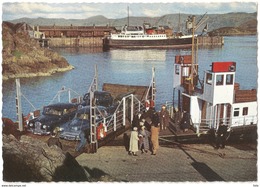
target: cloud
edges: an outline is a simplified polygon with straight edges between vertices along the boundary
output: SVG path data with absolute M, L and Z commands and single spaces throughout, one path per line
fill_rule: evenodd
M 82 19 L 98 15 L 102 15 L 108 18 L 123 18 L 127 16 L 127 6 L 129 6 L 130 12 L 130 16 L 138 16 L 157 17 L 162 16 L 166 14 L 178 13 L 197 14 L 204 14 L 206 11 L 209 14 L 221 13 L 238 12 L 247 12 L 251 13 L 257 11 L 257 3 L 249 2 L 231 2 L 203 3 L 199 2 L 189 3 L 185 2 L 161 3 L 158 2 L 154 3 L 128 3 L 132 1 L 131 0 L 127 3 L 42 3 L 42 2 L 4 3 L 2 5 L 2 16 L 3 20 L 9 20 L 24 17 L 34 18 L 39 17 L 54 18 L 77 19 Z

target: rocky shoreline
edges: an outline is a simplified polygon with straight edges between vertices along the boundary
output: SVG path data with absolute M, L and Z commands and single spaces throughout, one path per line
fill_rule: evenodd
M 68 71 L 74 69 L 74 67 L 68 63 L 66 59 L 58 54 L 58 53 L 50 49 L 40 47 L 38 40 L 31 37 L 28 31 L 24 29 L 25 25 L 22 23 L 18 24 L 14 24 L 7 22 L 3 22 L 3 40 L 2 63 L 2 80 L 6 80 L 14 78 L 30 77 L 43 76 L 50 76 L 55 73 L 60 72 Z
M 50 76 L 56 73 L 60 72 L 64 72 L 69 71 L 74 69 L 75 68 L 71 65 L 67 66 L 69 67 L 61 68 L 56 68 L 52 69 L 47 72 L 30 73 L 24 73 L 14 74 L 6 75 L 2 75 L 2 80 L 7 80 L 17 78 L 28 78 L 44 76 Z

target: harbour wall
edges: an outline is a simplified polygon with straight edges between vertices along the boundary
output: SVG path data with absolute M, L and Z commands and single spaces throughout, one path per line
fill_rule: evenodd
M 199 36 L 198 38 L 197 36 L 198 44 L 198 45 L 203 46 L 219 46 L 224 45 L 224 37 L 222 36 L 211 36 L 213 37 L 207 36 Z
M 83 47 L 102 47 L 103 45 L 102 37 L 74 37 L 76 38 L 70 37 L 71 38 L 64 37 L 60 37 L 62 38 L 48 38 L 48 47 Z
M 44 44 L 45 47 L 49 47 L 53 48 L 58 47 L 83 47 L 102 47 L 103 45 L 103 37 L 59 37 L 61 38 L 56 37 L 54 38 L 47 38 L 48 42 Z M 224 37 L 222 36 L 215 36 L 211 37 L 207 36 L 201 36 L 197 37 L 198 41 L 198 45 L 203 46 L 219 46 L 224 45 Z

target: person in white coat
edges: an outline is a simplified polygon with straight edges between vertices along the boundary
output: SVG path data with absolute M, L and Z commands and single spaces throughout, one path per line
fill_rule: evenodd
M 138 152 L 138 140 L 139 142 L 138 134 L 137 129 L 138 131 L 137 127 L 134 127 L 132 131 L 131 132 L 130 139 L 129 148 L 129 152 L 133 154 L 134 156 L 138 156 L 137 155 L 136 153 Z

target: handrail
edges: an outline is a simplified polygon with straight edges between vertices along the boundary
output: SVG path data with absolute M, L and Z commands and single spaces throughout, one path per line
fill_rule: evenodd
M 194 123 L 194 127 L 195 125 L 197 129 L 197 133 L 199 133 L 201 131 L 201 127 L 203 127 L 209 129 L 218 129 L 218 125 L 220 121 L 223 121 L 224 124 L 227 124 L 229 130 L 233 128 L 234 127 L 250 125 L 257 124 L 258 119 L 257 116 L 258 115 L 253 115 L 249 116 L 237 117 L 229 118 L 211 119 L 203 119 L 199 120 L 202 122 L 198 123 Z
M 78 96 L 80 96 L 80 94 L 73 90 L 69 88 L 62 87 L 62 89 L 58 91 L 54 97 L 49 103 L 48 105 L 49 105 L 58 97 L 60 97 L 62 93 L 67 92 L 68 92 L 69 96 L 69 102 L 71 102 L 70 93 L 71 91 Z
M 107 121 L 109 118 L 109 121 L 103 124 L 106 124 L 107 132 L 114 131 L 112 130 L 116 131 L 117 127 L 124 126 L 125 126 L 125 122 L 126 114 L 122 111 L 125 110 L 126 109 L 125 100 L 130 98 L 133 101 L 131 105 L 127 107 L 129 107 L 133 109 L 132 111 L 131 109 L 131 116 L 133 116 L 136 112 L 137 111 L 142 111 L 140 110 L 144 109 L 144 105 L 137 97 L 132 94 L 129 95 L 124 97 L 123 97 L 119 103 L 113 115 L 109 116 L 105 118 L 104 117 L 104 121 Z M 136 103 L 138 103 L 138 105 L 136 108 Z M 123 107 L 123 110 L 122 109 Z

